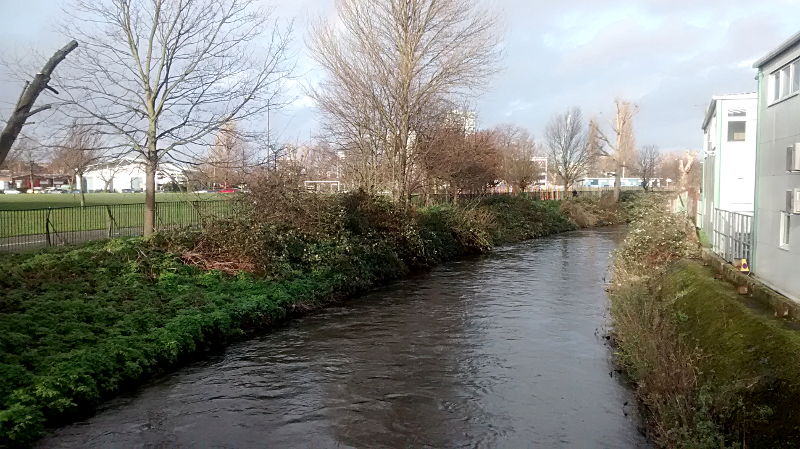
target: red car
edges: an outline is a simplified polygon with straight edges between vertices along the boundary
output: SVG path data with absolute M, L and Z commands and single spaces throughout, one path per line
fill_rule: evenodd
M 226 188 L 228 189 L 223 189 L 218 191 L 218 193 L 236 193 L 240 190 L 239 189 L 233 188 Z

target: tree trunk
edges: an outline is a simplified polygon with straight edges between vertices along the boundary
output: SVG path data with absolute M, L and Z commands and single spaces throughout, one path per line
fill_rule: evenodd
M 155 231 L 155 200 L 156 186 L 155 179 L 157 168 L 157 162 L 151 158 L 148 158 L 146 165 L 145 196 L 144 217 L 144 236 L 148 237 L 153 235 Z
M 613 195 L 614 201 L 617 202 L 619 201 L 621 193 L 621 180 L 622 172 L 624 168 L 624 165 L 618 162 L 615 172 L 615 177 Z
M 79 188 L 80 194 L 80 206 L 84 208 L 86 204 L 85 201 L 84 181 L 83 174 L 82 172 L 80 173 L 76 173 L 76 179 L 78 179 Z

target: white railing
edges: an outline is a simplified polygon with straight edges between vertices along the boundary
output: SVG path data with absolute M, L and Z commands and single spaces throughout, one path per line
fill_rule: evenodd
M 733 263 L 737 260 L 743 259 L 747 259 L 748 263 L 751 261 L 752 247 L 752 228 L 753 218 L 752 213 L 727 211 L 715 208 L 712 226 L 713 230 L 712 236 L 713 250 L 715 253 L 727 261 Z

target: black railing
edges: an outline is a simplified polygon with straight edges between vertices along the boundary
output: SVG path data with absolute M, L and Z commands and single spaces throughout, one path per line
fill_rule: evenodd
M 143 234 L 144 204 L 119 204 L 20 210 L 0 210 L 0 252 L 13 252 L 127 236 L 138 236 Z M 156 203 L 156 231 L 182 227 L 200 226 L 208 220 L 215 218 L 232 216 L 237 202 L 228 200 L 215 200 L 211 201 L 194 201 L 162 202 Z

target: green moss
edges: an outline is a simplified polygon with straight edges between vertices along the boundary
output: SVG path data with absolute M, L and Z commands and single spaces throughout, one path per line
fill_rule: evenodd
M 701 383 L 712 395 L 722 399 L 724 403 L 714 404 L 721 424 L 731 432 L 737 432 L 737 427 L 748 429 L 746 437 L 752 447 L 794 447 L 800 444 L 800 368 L 800 333 L 786 327 L 782 321 L 762 314 L 746 305 L 733 287 L 725 282 L 715 279 L 711 270 L 694 261 L 684 261 L 669 271 L 662 283 L 662 296 L 676 298 L 673 304 L 679 328 L 688 342 L 700 348 L 703 356 L 698 361 Z

